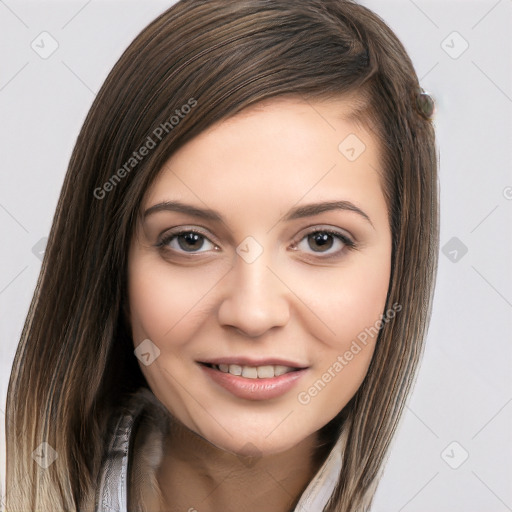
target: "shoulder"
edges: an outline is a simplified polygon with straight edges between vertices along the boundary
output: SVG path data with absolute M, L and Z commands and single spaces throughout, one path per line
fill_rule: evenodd
M 169 429 L 169 413 L 148 388 L 142 388 L 127 396 L 123 404 L 114 410 L 109 420 L 109 427 L 105 438 L 103 458 L 95 489 L 91 489 L 80 505 L 80 512 L 95 512 L 103 509 L 125 511 L 158 512 L 161 496 L 157 480 L 157 472 L 163 456 L 164 441 Z

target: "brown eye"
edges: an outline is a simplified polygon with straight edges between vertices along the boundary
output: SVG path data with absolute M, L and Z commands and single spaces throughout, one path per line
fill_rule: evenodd
M 313 253 L 319 255 L 325 254 L 327 257 L 340 255 L 346 249 L 351 249 L 355 247 L 355 243 L 348 237 L 342 233 L 334 231 L 317 229 L 306 234 L 296 245 L 298 249 L 307 253 Z
M 194 232 L 188 232 L 190 233 L 181 234 L 176 236 L 176 239 L 180 248 L 186 251 L 190 250 L 192 251 L 200 249 L 203 246 L 205 239 L 203 236 L 198 234 Z
M 202 253 L 211 250 L 215 250 L 216 246 L 203 234 L 194 230 L 184 230 L 166 234 L 157 245 L 159 247 L 167 248 L 173 251 L 185 253 Z
M 307 236 L 308 242 L 309 247 L 316 251 L 318 250 L 320 252 L 330 249 L 334 244 L 333 235 L 325 232 L 316 232 Z

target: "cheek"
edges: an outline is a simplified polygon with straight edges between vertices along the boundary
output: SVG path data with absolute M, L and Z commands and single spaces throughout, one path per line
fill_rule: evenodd
M 142 339 L 149 338 L 159 347 L 179 348 L 180 340 L 187 338 L 186 331 L 193 329 L 196 324 L 197 315 L 201 310 L 202 302 L 215 281 L 214 276 L 202 275 L 200 279 L 194 279 L 192 283 L 188 269 L 170 271 L 167 262 L 153 258 L 139 258 L 132 263 L 129 268 L 129 283 L 128 290 L 133 337 L 135 344 L 139 343 Z
M 389 266 L 385 264 L 376 264 L 376 265 L 353 270 L 349 275 L 345 277 L 341 287 L 342 291 L 339 297 L 339 304 L 338 313 L 340 320 L 339 332 L 343 334 L 343 338 L 349 337 L 354 338 L 365 329 L 372 326 L 384 311 L 389 284 Z
M 349 265 L 321 278 L 311 282 L 310 293 L 312 308 L 323 321 L 323 327 L 317 331 L 317 338 L 322 342 L 315 347 L 315 366 L 310 378 L 303 383 L 297 395 L 298 402 L 307 409 L 312 406 L 323 423 L 330 421 L 350 400 L 359 388 L 365 377 L 374 352 L 375 343 L 382 323 L 389 283 L 390 271 L 390 256 L 387 250 L 366 260 L 358 259 L 358 265 Z
M 306 279 L 302 278 L 303 287 L 300 293 L 305 299 L 316 320 L 318 337 L 323 341 L 327 349 L 344 350 L 346 346 L 362 332 L 366 329 L 374 325 L 384 311 L 389 284 L 390 270 L 390 259 L 385 251 L 381 256 L 365 259 L 354 256 L 354 263 L 328 271 L 323 270 Z M 294 282 L 299 283 L 301 279 L 297 278 Z
M 168 330 L 172 327 L 172 317 L 163 313 L 173 311 L 172 296 L 167 296 L 162 292 L 162 288 L 153 277 L 151 272 L 142 272 L 139 268 L 135 268 L 130 274 L 129 285 L 129 294 L 130 314 L 132 321 L 133 339 L 136 345 L 143 339 L 148 338 L 158 345 L 158 341 L 163 335 Z
M 135 350 L 139 345 L 143 347 L 142 341 L 148 339 L 158 348 L 158 354 L 147 366 L 141 358 L 139 366 L 153 392 L 159 397 L 167 397 L 170 393 L 174 398 L 167 404 L 169 411 L 181 417 L 187 417 L 185 401 L 181 393 L 181 388 L 176 382 L 186 382 L 189 365 L 183 364 L 187 356 L 187 342 L 198 327 L 196 312 L 194 306 L 207 291 L 207 280 L 199 281 L 190 287 L 190 279 L 186 279 L 180 271 L 170 272 L 167 263 L 150 255 L 146 255 L 141 251 L 134 250 L 134 255 L 129 264 L 128 283 L 128 293 L 133 342 Z M 156 349 L 151 348 L 154 354 Z

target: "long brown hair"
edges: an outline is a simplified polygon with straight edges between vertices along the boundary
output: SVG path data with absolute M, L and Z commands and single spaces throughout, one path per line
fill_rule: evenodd
M 382 327 L 368 374 L 358 391 L 343 412 L 343 430 L 347 437 L 338 483 L 326 512 L 367 510 L 417 368 L 430 315 L 438 251 L 438 198 L 437 165 L 433 124 L 418 108 L 419 83 L 410 59 L 396 36 L 375 13 L 349 0 L 182 0 L 163 13 L 139 34 L 117 62 L 94 101 L 74 148 L 52 225 L 44 260 L 13 365 L 7 400 L 7 508 L 8 512 L 76 510 L 96 483 L 102 456 L 106 416 L 124 395 L 146 384 L 133 353 L 131 336 L 125 320 L 127 254 L 142 197 L 166 160 L 182 145 L 214 123 L 264 99 L 284 95 L 313 99 L 355 94 L 362 100 L 356 115 L 376 133 L 383 152 L 383 189 L 388 202 L 392 241 L 392 271 L 386 309 L 398 302 L 403 311 Z M 45 441 L 56 451 L 57 459 L 46 469 L 35 463 L 31 453 Z M 145 156 L 133 154 L 148 142 L 150 136 L 155 144 Z

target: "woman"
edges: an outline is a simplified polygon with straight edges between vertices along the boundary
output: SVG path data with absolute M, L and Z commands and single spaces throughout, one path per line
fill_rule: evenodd
M 359 511 L 369 509 L 390 443 L 415 375 L 431 310 L 438 245 L 437 174 L 431 100 L 420 89 L 415 71 L 401 43 L 378 16 L 353 2 L 338 0 L 234 2 L 183 0 L 162 14 L 135 39 L 111 72 L 93 104 L 76 144 L 56 212 L 40 276 L 13 366 L 7 402 L 7 510 L 172 510 Z

